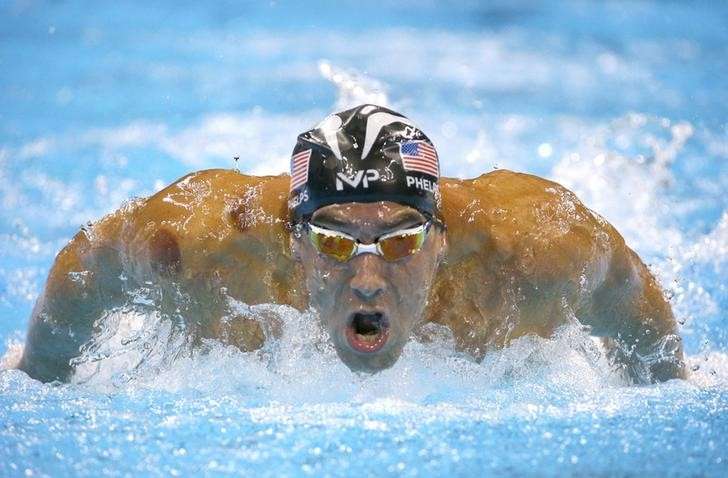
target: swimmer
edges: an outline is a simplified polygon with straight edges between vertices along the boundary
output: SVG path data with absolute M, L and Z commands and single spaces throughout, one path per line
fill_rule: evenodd
M 578 324 L 602 341 L 613 365 L 638 384 L 686 377 L 682 346 L 671 308 L 655 278 L 612 226 L 581 203 L 573 193 L 558 184 L 538 177 L 501 170 L 468 180 L 441 178 L 437 153 L 431 141 L 411 120 L 391 110 L 371 104 L 330 115 L 313 129 L 299 135 L 291 160 L 291 175 L 255 177 L 228 170 L 209 170 L 190 174 L 148 198 L 132 202 L 94 224 L 83 228 L 58 255 L 33 313 L 20 368 L 41 381 L 69 380 L 82 347 L 98 332 L 99 320 L 109 313 L 146 308 L 182 324 L 192 345 L 210 337 L 248 352 L 262 347 L 267 332 L 276 330 L 276 318 L 249 314 L 231 304 L 283 304 L 317 313 L 342 361 L 352 370 L 373 373 L 394 365 L 409 339 L 419 335 L 423 324 L 435 322 L 451 329 L 458 347 L 477 360 L 527 334 L 550 338 L 561 325 Z

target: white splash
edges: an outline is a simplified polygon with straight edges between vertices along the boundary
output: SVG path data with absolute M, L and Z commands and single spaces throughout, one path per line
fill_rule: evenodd
M 23 354 L 24 346 L 22 342 L 15 340 L 8 340 L 5 345 L 5 352 L 0 358 L 0 370 L 8 370 L 16 368 L 20 363 Z
M 587 136 L 577 150 L 566 153 L 552 171 L 553 178 L 575 192 L 585 204 L 615 225 L 633 248 L 645 252 L 652 252 L 678 246 L 683 243 L 683 236 L 674 226 L 665 220 L 670 214 L 670 205 L 663 200 L 666 190 L 674 181 L 669 168 L 693 132 L 692 125 L 684 122 L 673 124 L 668 119 L 651 117 L 640 114 L 631 114 L 616 120 Z
M 333 83 L 337 90 L 337 99 L 333 109 L 337 111 L 368 103 L 384 106 L 388 106 L 389 102 L 384 85 L 379 81 L 354 70 L 346 70 L 337 67 L 325 60 L 321 60 L 318 65 L 320 74 L 325 78 Z
M 624 385 L 623 379 L 612 372 L 600 347 L 576 325 L 563 327 L 552 339 L 526 337 L 515 341 L 507 349 L 489 354 L 480 364 L 458 350 L 449 329 L 428 323 L 420 336 L 427 338 L 424 343 L 412 338 L 393 367 L 373 375 L 352 373 L 339 359 L 316 315 L 310 312 L 301 313 L 287 306 L 269 304 L 250 306 L 230 300 L 231 307 L 260 321 L 267 338 L 263 348 L 253 352 L 244 352 L 214 340 L 206 340 L 202 347 L 192 348 L 184 338 L 184 326 L 151 310 L 112 310 L 96 324 L 102 331 L 83 349 L 81 357 L 73 361 L 78 366 L 72 382 L 105 391 L 136 389 L 175 391 L 191 390 L 248 395 L 258 400 L 292 403 L 352 402 L 363 403 L 384 397 L 419 403 L 446 400 L 475 401 L 484 391 L 506 387 L 528 388 L 535 384 L 567 393 L 594 394 L 605 387 Z

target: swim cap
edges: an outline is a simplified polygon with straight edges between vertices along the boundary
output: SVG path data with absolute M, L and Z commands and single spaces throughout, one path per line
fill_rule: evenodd
M 411 206 L 429 217 L 437 217 L 439 196 L 438 186 L 439 166 L 437 153 L 430 139 L 404 116 L 384 107 L 366 104 L 328 116 L 316 127 L 299 135 L 291 160 L 291 179 L 288 205 L 293 223 L 309 219 L 313 212 L 324 206 L 337 203 L 390 201 Z

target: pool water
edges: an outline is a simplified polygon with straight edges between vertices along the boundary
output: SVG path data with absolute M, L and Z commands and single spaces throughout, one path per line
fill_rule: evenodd
M 365 102 L 384 103 L 414 119 L 438 146 L 445 176 L 471 177 L 500 167 L 538 174 L 570 186 L 587 205 L 611 221 L 660 279 L 679 319 L 692 375 L 688 380 L 632 387 L 608 368 L 600 348 L 576 326 L 563 327 L 552 339 L 525 338 L 477 363 L 456 351 L 447 330 L 432 327 L 430 343 L 410 342 L 395 367 L 373 376 L 355 376 L 340 362 L 313 315 L 278 305 L 254 306 L 282 317 L 284 334 L 250 355 L 212 341 L 192 352 L 154 312 L 109 315 L 102 334 L 86 349 L 72 384 L 42 384 L 15 370 L 0 370 L 0 476 L 135 476 L 139 475 L 372 476 L 728 476 L 728 290 L 728 4 L 717 2 L 413 2 L 316 2 L 126 2 L 101 8 L 95 3 L 17 1 L 0 2 L 0 353 L 3 368 L 11 367 L 21 351 L 30 313 L 56 253 L 82 225 L 112 211 L 130 198 L 149 195 L 189 171 L 220 166 L 255 175 L 285 172 L 295 136 L 330 112 Z

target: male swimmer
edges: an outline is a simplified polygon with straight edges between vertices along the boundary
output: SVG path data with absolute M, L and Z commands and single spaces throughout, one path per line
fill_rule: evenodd
M 42 381 L 68 380 L 73 372 L 73 360 L 99 327 L 100 319 L 114 311 L 149 310 L 182 324 L 191 344 L 210 337 L 249 351 L 261 347 L 267 333 L 275 333 L 276 318 L 246 314 L 232 302 L 287 304 L 302 310 L 310 308 L 318 314 L 341 360 L 354 371 L 375 372 L 394 365 L 407 341 L 428 321 L 450 327 L 459 347 L 477 359 L 529 333 L 549 338 L 559 326 L 577 321 L 602 340 L 613 363 L 635 382 L 646 383 L 686 376 L 682 348 L 672 311 L 654 277 L 611 225 L 581 204 L 574 194 L 557 184 L 534 176 L 500 170 L 469 180 L 440 178 L 438 156 L 430 139 L 407 118 L 382 106 L 365 105 L 331 115 L 315 128 L 300 135 L 291 159 L 291 176 L 253 177 L 225 169 L 192 173 L 147 199 L 131 203 L 82 231 L 59 253 L 33 315 L 20 368 Z

